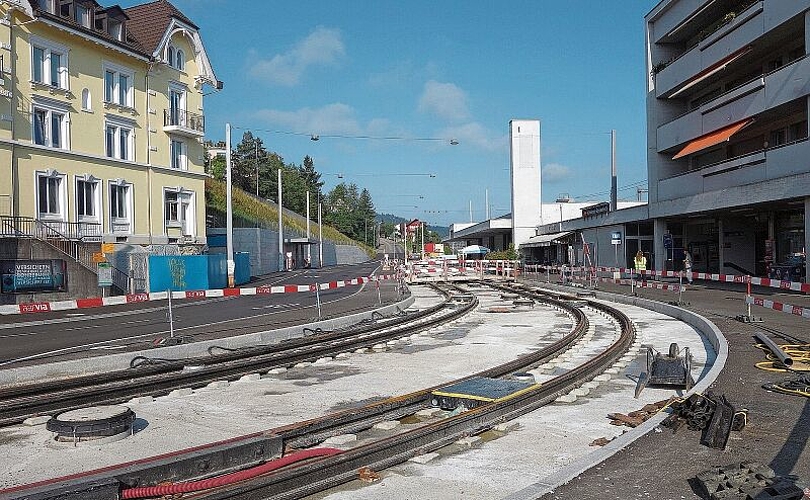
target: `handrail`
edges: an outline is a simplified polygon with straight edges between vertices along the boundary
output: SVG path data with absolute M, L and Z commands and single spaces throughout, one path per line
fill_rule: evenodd
M 177 126 L 185 129 L 192 130 L 202 133 L 205 133 L 205 123 L 204 116 L 196 113 L 180 109 L 169 109 L 164 111 L 164 126 Z

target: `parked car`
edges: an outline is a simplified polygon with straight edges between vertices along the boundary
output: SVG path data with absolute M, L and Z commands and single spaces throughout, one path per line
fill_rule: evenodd
M 796 253 L 789 256 L 785 262 L 771 265 L 768 278 L 786 281 L 793 281 L 797 282 L 802 281 L 806 274 L 806 262 L 805 255 L 800 253 Z

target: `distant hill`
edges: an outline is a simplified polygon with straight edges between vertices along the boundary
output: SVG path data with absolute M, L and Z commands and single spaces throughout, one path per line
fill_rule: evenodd
M 413 219 L 408 219 L 398 216 L 391 214 L 377 214 L 377 222 L 389 223 L 398 224 L 404 222 L 409 222 Z M 440 235 L 443 238 L 449 236 L 449 227 L 441 226 L 437 226 L 428 224 L 427 226 L 428 230 L 433 231 Z

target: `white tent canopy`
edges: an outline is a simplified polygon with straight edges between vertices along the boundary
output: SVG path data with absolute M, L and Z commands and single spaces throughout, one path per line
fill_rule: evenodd
M 479 245 L 471 245 L 461 249 L 458 253 L 465 255 L 484 255 L 490 252 L 490 249 Z

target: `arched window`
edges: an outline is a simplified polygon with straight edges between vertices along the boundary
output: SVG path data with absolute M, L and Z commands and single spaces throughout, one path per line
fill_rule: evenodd
M 92 109 L 90 92 L 88 88 L 83 88 L 81 96 L 82 96 L 81 101 L 82 109 L 88 111 Z
M 184 70 L 185 56 L 184 51 L 180 49 L 177 49 L 176 54 L 176 65 L 175 67 L 179 70 Z
M 174 47 L 170 46 L 169 46 L 167 50 L 167 62 L 169 66 L 174 67 L 175 63 L 175 52 Z

